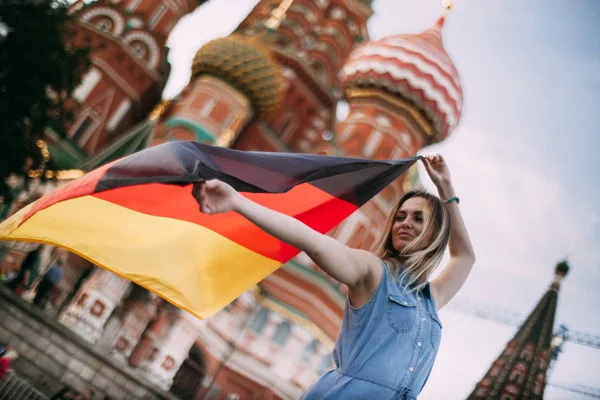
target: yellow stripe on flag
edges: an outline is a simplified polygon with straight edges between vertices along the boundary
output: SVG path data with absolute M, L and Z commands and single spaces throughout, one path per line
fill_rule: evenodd
M 143 214 L 91 196 L 85 196 L 58 203 L 36 213 L 20 227 L 8 226 L 0 232 L 0 239 L 22 240 L 46 243 L 63 247 L 118 275 L 131 280 L 200 318 L 204 318 L 218 311 L 242 293 L 276 270 L 281 263 L 256 253 L 202 226 L 186 221 Z

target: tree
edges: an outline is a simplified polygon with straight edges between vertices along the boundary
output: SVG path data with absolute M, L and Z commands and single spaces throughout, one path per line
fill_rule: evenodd
M 58 134 L 64 136 L 66 124 L 74 117 L 65 106 L 69 96 L 81 81 L 82 75 L 89 66 L 88 49 L 74 48 L 68 45 L 69 29 L 74 20 L 68 13 L 68 3 L 64 0 L 2 0 L 0 4 L 0 194 L 6 203 L 12 201 L 12 194 L 6 182 L 7 178 L 13 174 L 28 180 L 27 170 L 43 170 L 47 167 L 40 149 L 36 144 L 43 136 L 45 129 L 51 128 Z

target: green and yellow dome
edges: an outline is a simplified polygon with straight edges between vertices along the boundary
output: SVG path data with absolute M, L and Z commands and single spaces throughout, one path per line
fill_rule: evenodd
M 195 55 L 192 67 L 192 76 L 196 77 L 206 74 L 217 77 L 227 82 L 248 97 L 253 106 L 258 118 L 264 118 L 275 112 L 282 103 L 283 95 L 283 84 L 284 80 L 279 67 L 261 37 L 247 37 L 234 34 L 228 37 L 216 39 L 207 43 Z

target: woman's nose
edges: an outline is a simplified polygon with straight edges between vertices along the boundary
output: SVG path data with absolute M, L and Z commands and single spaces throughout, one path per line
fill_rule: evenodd
M 401 225 L 402 227 L 406 227 L 408 228 L 412 227 L 412 225 L 409 219 L 407 218 L 402 221 L 401 220 Z

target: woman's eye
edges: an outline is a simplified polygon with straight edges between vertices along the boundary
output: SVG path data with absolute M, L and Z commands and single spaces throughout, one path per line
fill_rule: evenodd
M 397 215 L 396 218 L 397 221 L 402 221 L 406 218 L 405 217 L 401 215 Z

